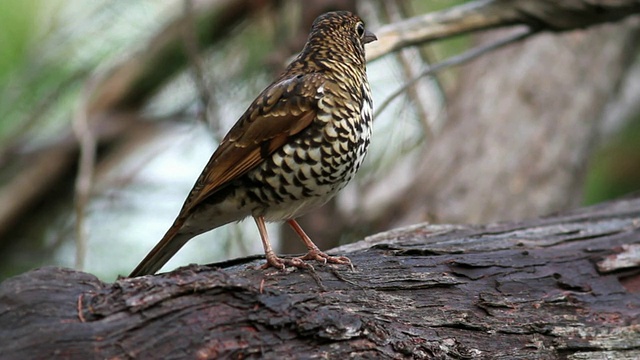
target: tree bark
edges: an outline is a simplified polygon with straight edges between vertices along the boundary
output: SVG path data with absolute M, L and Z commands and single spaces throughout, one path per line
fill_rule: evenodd
M 267 359 L 328 358 L 549 359 L 636 359 L 640 354 L 640 198 L 617 201 L 546 218 L 484 226 L 420 225 L 380 234 L 335 250 L 349 255 L 355 268 L 316 265 L 314 270 L 257 270 L 263 259 L 244 258 L 208 266 L 189 265 L 169 273 L 104 283 L 90 274 L 59 268 L 42 268 L 6 280 L 0 286 L 0 352 L 2 359 L 102 358 L 263 358 Z

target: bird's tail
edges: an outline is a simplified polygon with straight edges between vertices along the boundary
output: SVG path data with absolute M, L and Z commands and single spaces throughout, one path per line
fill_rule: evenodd
M 154 274 L 176 254 L 186 243 L 189 240 L 197 234 L 189 232 L 180 231 L 185 221 L 179 217 L 167 231 L 161 240 L 149 253 L 132 272 L 128 277 L 134 277 Z

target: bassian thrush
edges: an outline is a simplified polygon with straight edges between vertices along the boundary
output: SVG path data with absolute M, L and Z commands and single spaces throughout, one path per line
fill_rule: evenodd
M 231 222 L 238 221 L 250 216 L 254 218 L 260 233 L 268 266 L 283 269 L 287 266 L 308 267 L 304 260 L 316 260 L 325 263 L 352 264 L 348 258 L 330 256 L 320 251 L 294 219 L 327 202 L 351 180 L 362 163 L 370 143 L 372 116 L 372 97 L 366 74 L 364 45 L 375 40 L 375 35 L 366 29 L 361 18 L 349 12 L 340 11 L 323 14 L 314 21 L 307 41 L 302 51 L 278 78 L 258 96 L 224 138 L 195 183 L 175 221 L 161 240 L 131 273 L 132 277 L 155 273 L 189 240 L 197 235 Z M 276 256 L 269 242 L 265 221 L 287 221 L 309 249 L 304 257 L 288 259 Z

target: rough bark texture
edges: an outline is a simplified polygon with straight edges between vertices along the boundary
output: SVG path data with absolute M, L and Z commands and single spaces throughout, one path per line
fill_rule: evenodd
M 105 283 L 89 274 L 61 268 L 42 268 L 7 280 L 0 285 L 0 349 L 2 359 L 101 358 L 333 358 L 546 359 L 637 359 L 640 355 L 640 199 L 628 199 L 592 207 L 558 216 L 517 223 L 482 226 L 436 226 L 422 225 L 380 234 L 335 251 L 349 254 L 355 266 L 353 271 L 345 267 L 317 266 L 315 271 L 281 271 L 253 269 L 263 260 L 240 259 L 208 267 L 192 265 L 170 273 Z

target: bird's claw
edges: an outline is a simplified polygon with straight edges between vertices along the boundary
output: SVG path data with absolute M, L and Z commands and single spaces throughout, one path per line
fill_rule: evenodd
M 304 269 L 313 269 L 312 265 L 306 262 L 306 260 L 311 260 L 319 262 L 324 266 L 328 263 L 335 264 L 348 264 L 353 272 L 354 268 L 350 259 L 344 256 L 339 256 L 337 257 L 331 256 L 319 250 L 310 250 L 308 253 L 301 257 L 287 258 L 282 258 L 275 256 L 267 256 L 267 262 L 260 267 L 262 269 L 266 269 L 272 267 L 282 270 L 286 269 L 287 266 Z
M 304 260 L 314 260 L 320 262 L 324 265 L 328 263 L 337 264 L 347 264 L 354 270 L 353 264 L 349 258 L 344 256 L 339 256 L 337 257 L 331 256 L 319 250 L 315 249 L 314 250 L 310 250 L 307 254 L 297 259 Z
M 282 258 L 275 256 L 271 257 L 267 257 L 267 262 L 261 266 L 261 269 L 266 269 L 270 267 L 276 268 L 280 270 L 285 270 L 287 266 L 306 269 L 313 269 L 313 266 L 305 262 L 299 258 Z

